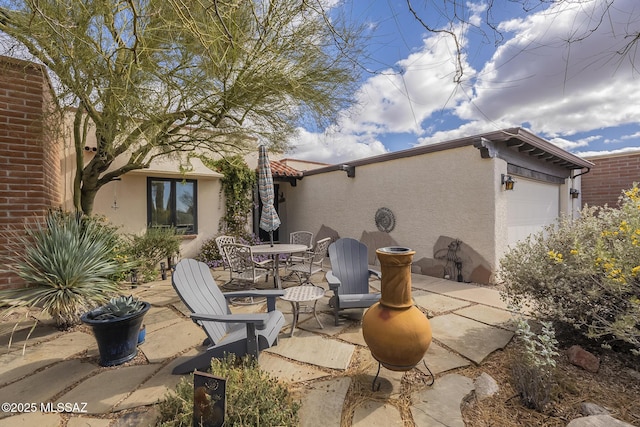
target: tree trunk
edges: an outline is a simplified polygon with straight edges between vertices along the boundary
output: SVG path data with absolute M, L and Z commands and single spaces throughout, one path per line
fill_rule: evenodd
M 82 212 L 86 215 L 91 215 L 94 207 L 95 198 L 98 191 L 98 189 L 86 189 L 83 187 L 81 191 L 81 195 L 80 199 Z

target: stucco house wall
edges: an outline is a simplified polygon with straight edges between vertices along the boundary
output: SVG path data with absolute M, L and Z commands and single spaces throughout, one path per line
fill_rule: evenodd
M 550 201 L 555 210 L 547 215 L 546 222 L 563 214 L 571 214 L 576 207 L 569 197 L 569 188 L 579 188 L 580 179 L 571 179 L 575 172 L 590 164 L 521 129 L 492 133 L 489 139 L 478 136 L 404 151 L 308 171 L 295 187 L 286 187 L 286 231 L 305 230 L 317 233 L 324 224 L 342 237 L 360 238 L 363 234 L 378 232 L 375 220 L 376 211 L 383 207 L 390 209 L 395 217 L 395 228 L 387 234 L 389 239 L 416 251 L 414 262 L 423 258 L 432 259 L 442 247 L 441 237 L 458 239 L 479 256 L 481 265 L 495 274 L 500 259 L 509 246 L 510 211 L 516 211 L 515 193 L 520 183 L 520 196 L 536 183 L 549 187 L 555 199 Z M 502 175 L 510 174 L 517 180 L 514 191 L 507 191 L 502 183 Z M 466 270 L 463 280 L 470 280 L 470 273 Z M 351 168 L 352 178 L 346 172 Z
M 290 228 L 317 232 L 320 225 L 325 225 L 334 229 L 343 237 L 359 238 L 363 231 L 376 232 L 375 213 L 380 208 L 385 207 L 391 210 L 395 217 L 395 228 L 389 233 L 399 244 L 410 247 L 416 251 L 416 259 L 425 256 L 432 256 L 433 245 L 440 235 L 456 237 L 488 254 L 490 262 L 496 259 L 497 254 L 493 252 L 496 229 L 496 199 L 500 196 L 492 186 L 477 184 L 481 182 L 490 182 L 495 173 L 494 169 L 501 167 L 506 170 L 506 165 L 497 165 L 495 161 L 477 162 L 478 152 L 474 147 L 464 147 L 435 153 L 360 166 L 356 167 L 356 176 L 350 179 L 345 172 L 338 170 L 316 175 L 306 176 L 296 186 L 288 189 L 292 197 L 287 197 L 287 208 Z M 470 211 L 474 212 L 480 224 L 470 224 L 468 220 Z
M 147 228 L 147 177 L 197 180 L 197 212 L 198 230 L 197 234 L 182 236 L 180 257 L 195 257 L 204 242 L 217 234 L 220 220 L 224 215 L 225 204 L 221 186 L 221 179 L 223 175 L 206 168 L 199 159 L 191 159 L 192 170 L 187 172 L 180 171 L 178 162 L 167 159 L 153 161 L 150 169 L 136 170 L 123 175 L 119 181 L 112 181 L 101 188 L 96 195 L 93 214 L 105 216 L 124 233 L 142 235 Z M 71 134 L 72 117 L 68 114 L 66 122 L 66 137 L 64 141 L 64 153 L 61 163 L 62 174 L 64 178 L 62 182 L 63 207 L 68 210 L 73 210 L 73 179 L 75 172 L 75 156 Z M 86 144 L 89 149 L 83 151 L 84 163 L 87 164 L 95 154 L 92 148 L 96 146 L 95 134 L 90 131 Z M 120 165 L 115 162 L 112 168 L 116 168 Z
M 634 182 L 640 182 L 640 151 L 627 153 L 585 157 L 595 165 L 589 173 L 583 176 L 582 191 L 582 203 L 591 206 L 602 206 L 607 205 L 614 207 L 618 205 L 618 200 L 623 190 L 631 188 Z

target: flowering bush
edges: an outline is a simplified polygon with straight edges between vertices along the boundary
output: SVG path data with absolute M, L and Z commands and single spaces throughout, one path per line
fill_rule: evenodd
M 554 225 L 516 245 L 500 262 L 501 274 L 504 284 L 503 298 L 515 305 L 521 306 L 525 302 L 532 304 L 534 312 L 543 317 L 568 322 L 591 338 L 598 339 L 604 346 L 623 341 L 631 345 L 633 352 L 640 352 L 640 241 L 640 189 L 635 185 L 629 190 L 623 191 L 617 208 L 607 207 L 585 207 L 581 212 L 580 218 L 575 220 L 564 218 Z

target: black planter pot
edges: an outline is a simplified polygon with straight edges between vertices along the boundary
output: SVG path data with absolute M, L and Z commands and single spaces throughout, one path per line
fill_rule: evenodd
M 117 318 L 100 320 L 92 318 L 98 314 L 100 309 L 93 310 L 81 316 L 81 321 L 91 326 L 98 345 L 101 366 L 115 366 L 126 362 L 134 358 L 137 354 L 138 335 L 143 321 L 144 316 L 150 308 L 150 304 L 146 302 L 142 302 L 143 308 L 137 313 L 128 316 Z

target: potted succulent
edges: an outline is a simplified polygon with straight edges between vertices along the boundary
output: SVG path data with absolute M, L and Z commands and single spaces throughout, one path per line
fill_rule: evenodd
M 141 301 L 130 295 L 114 297 L 106 304 L 86 313 L 81 316 L 81 322 L 91 326 L 98 345 L 101 366 L 113 366 L 122 364 L 134 358 L 137 354 L 138 337 L 144 316 L 150 307 L 150 303 Z

